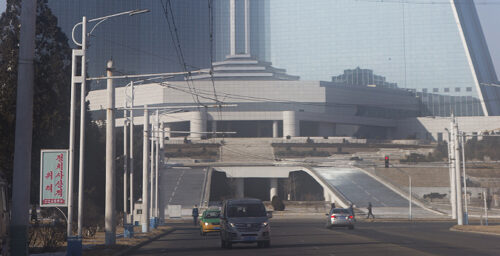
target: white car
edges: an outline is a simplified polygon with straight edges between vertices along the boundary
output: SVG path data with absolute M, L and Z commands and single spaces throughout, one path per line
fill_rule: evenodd
M 355 219 L 352 213 L 349 209 L 341 208 L 334 208 L 330 210 L 330 212 L 326 214 L 327 218 L 326 225 L 327 228 L 336 227 L 347 227 L 350 229 L 354 229 L 354 225 Z

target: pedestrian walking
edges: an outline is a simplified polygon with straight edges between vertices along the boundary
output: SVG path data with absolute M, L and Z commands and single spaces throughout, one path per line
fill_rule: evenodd
M 199 214 L 199 209 L 198 211 L 197 205 L 194 205 L 194 206 L 192 210 L 193 222 L 196 227 L 197 223 L 197 222 Z
M 372 212 L 372 205 L 370 201 L 368 204 L 367 210 L 368 210 L 367 218 L 366 216 L 367 220 L 371 215 L 374 220 L 375 218 L 375 217 Z
M 329 210 L 331 210 L 335 208 L 336 208 L 335 202 L 331 203 L 331 209 Z

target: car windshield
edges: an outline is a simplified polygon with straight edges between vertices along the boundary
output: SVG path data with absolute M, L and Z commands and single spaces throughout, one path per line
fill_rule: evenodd
M 338 209 L 333 209 L 331 213 L 334 214 L 350 214 L 350 211 L 348 209 L 336 208 Z
M 213 211 L 215 212 L 206 212 L 204 217 L 208 219 L 217 218 L 221 217 L 220 216 L 220 212 L 216 211 L 218 212 Z
M 261 204 L 239 204 L 237 205 L 230 205 L 228 209 L 228 217 L 264 217 L 266 216 L 266 212 L 265 207 Z

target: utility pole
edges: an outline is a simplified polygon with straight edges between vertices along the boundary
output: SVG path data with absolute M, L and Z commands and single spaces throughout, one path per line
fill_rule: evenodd
M 457 214 L 456 205 L 456 190 L 455 181 L 456 183 L 455 174 L 455 169 L 454 165 L 455 165 L 454 143 L 455 142 L 454 135 L 454 133 L 453 120 L 450 124 L 449 135 L 450 133 L 449 140 L 449 150 L 448 150 L 450 162 L 450 167 L 449 171 L 450 177 L 450 198 L 452 213 L 452 219 L 457 219 L 457 217 L 456 212 Z M 453 114 L 452 117 L 453 119 Z
M 134 133 L 134 115 L 133 110 L 130 110 L 130 174 L 129 172 L 130 178 L 130 224 L 134 225 L 134 158 L 133 153 L 134 145 L 133 141 Z M 135 82 L 131 81 L 131 107 L 133 107 L 134 103 L 134 83 Z
M 158 194 L 159 187 L 158 189 L 158 184 L 159 172 L 158 174 L 159 168 L 159 145 L 160 133 L 159 126 L 160 128 L 159 121 L 159 110 L 156 110 L 156 119 L 157 123 L 156 128 L 157 126 L 157 131 L 155 134 L 156 140 L 156 144 L 155 142 L 156 149 L 155 154 L 156 152 L 155 161 L 155 217 L 155 221 L 156 223 L 158 216 L 159 218 L 158 205 L 158 201 L 159 203 L 158 197 L 159 192 Z
M 148 161 L 149 149 L 148 145 L 149 141 L 149 115 L 147 105 L 144 105 L 144 110 L 143 143 L 143 176 L 142 181 L 143 179 L 142 194 L 142 213 L 141 217 L 142 227 L 142 233 L 149 232 L 149 206 L 148 183 L 149 185 L 148 178 Z
M 85 125 L 86 103 L 85 99 L 86 89 L 86 63 L 87 33 L 86 29 L 87 25 L 87 20 L 85 16 L 82 17 L 82 22 L 81 63 L 81 80 L 80 115 L 80 138 L 79 161 L 79 171 L 78 204 L 78 226 L 77 233 L 79 238 L 82 238 L 83 220 L 84 185 L 84 174 L 85 152 Z
M 107 92 L 108 100 L 106 131 L 106 180 L 105 193 L 106 191 L 105 200 L 105 245 L 114 245 L 116 242 L 115 199 L 115 192 L 116 188 L 115 179 L 115 140 L 114 135 L 115 121 L 114 116 L 115 100 L 115 96 L 113 84 L 113 79 L 107 79 Z M 107 63 L 107 76 L 112 78 L 113 63 L 110 59 Z
M 155 163 L 154 158 L 154 147 L 155 143 L 154 138 L 155 129 L 154 125 L 154 121 L 152 119 L 151 124 L 151 129 L 150 138 L 151 142 L 150 163 L 150 213 L 150 226 L 153 222 L 152 221 L 154 218 L 154 201 L 155 203 L 154 194 L 154 176 L 155 178 L 154 171 L 154 167 Z M 154 228 L 154 224 L 153 226 L 150 228 Z
M 455 175 L 456 195 L 457 201 L 456 205 L 457 209 L 457 224 L 459 225 L 463 225 L 463 210 L 462 197 L 461 174 L 460 155 L 460 151 L 459 136 L 460 136 L 458 128 L 458 124 L 455 119 L 453 120 L 454 128 L 453 126 L 454 132 L 454 138 L 455 144 L 454 142 L 455 149 L 454 147 L 455 161 Z
M 21 25 L 19 47 L 18 77 L 16 118 L 15 143 L 13 181 L 12 208 L 12 217 L 11 221 L 10 232 L 12 255 L 28 255 L 28 234 L 29 216 L 28 216 L 30 197 L 31 167 L 32 136 L 33 104 L 34 68 L 33 62 L 35 49 L 36 0 L 23 0 L 21 3 L 21 14 L 20 21 Z
M 127 110 L 123 110 L 124 114 L 123 135 L 123 148 L 124 152 L 123 157 L 123 165 L 124 163 L 123 170 L 123 222 L 124 228 L 127 223 L 127 204 L 128 200 L 127 196 L 128 176 L 128 140 L 127 127 L 128 123 L 127 114 Z
M 468 225 L 468 204 L 467 199 L 468 195 L 467 193 L 466 174 L 466 168 L 465 149 L 465 133 L 462 133 L 460 137 L 461 139 L 462 158 L 463 168 L 463 173 L 464 193 L 464 224 L 467 225 Z

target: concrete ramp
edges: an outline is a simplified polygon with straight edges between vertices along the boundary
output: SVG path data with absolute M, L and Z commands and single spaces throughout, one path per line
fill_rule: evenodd
M 392 217 L 404 217 L 409 216 L 409 203 L 408 198 L 394 191 L 358 168 L 352 167 L 317 167 L 312 169 L 320 176 L 341 193 L 358 208 L 365 212 L 369 202 L 371 202 L 375 216 Z M 435 217 L 437 214 L 416 204 L 412 204 L 412 217 L 427 217 L 431 216 Z
M 176 167 L 170 168 L 162 169 L 159 181 L 160 194 L 159 199 L 160 209 L 164 210 L 165 214 L 168 214 L 168 205 L 180 205 L 182 209 L 182 215 L 190 215 L 192 207 L 196 204 L 199 205 L 205 180 L 205 168 Z

